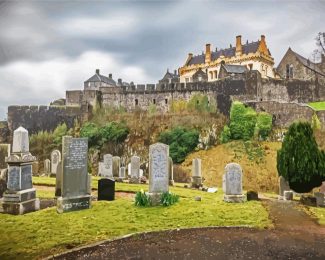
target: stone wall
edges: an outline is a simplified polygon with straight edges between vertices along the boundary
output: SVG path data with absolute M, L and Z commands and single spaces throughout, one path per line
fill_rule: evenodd
M 273 115 L 273 125 L 280 127 L 287 127 L 295 121 L 299 120 L 311 122 L 312 117 L 315 112 L 310 106 L 302 104 L 294 103 L 285 103 L 274 101 L 269 101 L 255 102 L 254 101 L 245 103 L 252 107 L 259 112 L 264 111 Z M 318 117 L 322 124 L 322 128 L 325 128 L 325 111 L 317 111 L 316 113 Z
M 12 136 L 14 130 L 21 126 L 22 126 L 28 130 L 30 134 L 34 134 L 41 130 L 52 131 L 56 128 L 59 124 L 66 123 L 69 128 L 73 126 L 75 119 L 81 120 L 81 110 L 80 106 L 64 106 L 60 107 L 52 106 L 8 106 L 8 128 L 10 132 L 10 136 Z

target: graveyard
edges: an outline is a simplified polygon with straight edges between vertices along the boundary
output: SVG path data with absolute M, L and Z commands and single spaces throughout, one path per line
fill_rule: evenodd
M 322 24 L 325 5 L 322 1 L 234 1 L 129 1 L 6 1 L 0 1 L 0 90 L 0 192 L 0 260 L 15 259 L 79 260 L 98 259 L 264 259 L 325 259 L 325 32 Z

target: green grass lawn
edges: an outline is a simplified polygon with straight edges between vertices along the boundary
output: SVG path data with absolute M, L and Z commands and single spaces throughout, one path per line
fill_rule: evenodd
M 325 110 L 325 101 L 320 101 L 322 102 L 312 102 L 307 104 L 313 108 L 313 109 L 318 111 Z
M 175 205 L 168 207 L 163 206 L 143 208 L 134 206 L 134 200 L 127 198 L 121 198 L 109 202 L 105 201 L 93 202 L 91 209 L 61 214 L 56 213 L 55 207 L 19 216 L 0 214 L 0 230 L 1 234 L 0 247 L 0 259 L 15 258 L 38 258 L 62 252 L 70 248 L 106 239 L 111 239 L 123 235 L 137 232 L 161 230 L 179 228 L 213 226 L 234 226 L 245 225 L 260 228 L 271 227 L 273 223 L 269 220 L 267 211 L 257 200 L 239 204 L 224 203 L 222 199 L 223 195 L 221 191 L 213 194 L 179 187 L 173 187 L 169 189 L 180 196 L 180 201 Z M 148 190 L 148 185 L 139 185 L 116 183 L 116 191 L 130 191 L 135 192 L 141 189 Z M 33 182 L 38 184 L 45 183 L 53 186 L 54 182 L 49 178 L 33 178 Z M 203 201 L 195 201 L 194 196 L 201 196 Z M 46 191 L 41 197 L 51 197 Z M 93 187 L 98 185 L 94 179 Z M 43 191 L 36 193 L 41 196 Z

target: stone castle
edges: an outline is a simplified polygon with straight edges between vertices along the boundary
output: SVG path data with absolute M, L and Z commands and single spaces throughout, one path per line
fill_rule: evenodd
M 202 93 L 208 96 L 209 100 L 215 99 L 219 111 L 228 116 L 232 100 L 242 101 L 260 111 L 272 113 L 275 126 L 287 126 L 297 119 L 303 119 L 310 120 L 313 114 L 317 114 L 324 127 L 325 125 L 325 111 L 315 111 L 305 103 L 325 100 L 325 58 L 323 54 L 320 63 L 314 63 L 298 54 L 289 48 L 276 69 L 274 66 L 274 60 L 266 44 L 265 36 L 263 34 L 258 41 L 242 44 L 241 36 L 236 36 L 236 45 L 233 47 L 211 51 L 211 45 L 207 43 L 205 53 L 195 56 L 189 54 L 185 64 L 173 73 L 167 71 L 163 78 L 156 84 L 138 84 L 123 82 L 122 79 L 114 80 L 112 74 L 104 77 L 97 68 L 94 75 L 84 82 L 83 89 L 66 91 L 66 98 L 52 102 L 49 106 L 9 106 L 7 127 L 0 128 L 0 138 L 4 139 L 5 134 L 12 134 L 14 129 L 22 125 L 32 134 L 42 130 L 52 130 L 59 124 L 65 122 L 70 128 L 75 120 L 88 121 L 94 107 L 122 107 L 129 111 L 140 109 L 146 110 L 153 104 L 160 113 L 168 112 L 173 101 L 178 100 L 189 100 L 194 94 Z

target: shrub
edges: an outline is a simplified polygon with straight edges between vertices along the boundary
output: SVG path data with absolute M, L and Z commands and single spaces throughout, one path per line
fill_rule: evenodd
M 93 123 L 85 123 L 82 127 L 80 131 L 80 136 L 82 137 L 86 137 L 88 138 L 88 142 L 90 147 L 93 146 L 97 146 L 100 138 L 99 130 L 97 126 Z
M 170 106 L 170 110 L 175 113 L 179 113 L 184 112 L 187 110 L 187 102 L 184 100 L 176 100 L 172 101 L 172 102 Z
M 256 123 L 255 130 L 258 136 L 259 137 L 263 140 L 265 140 L 268 136 L 272 129 L 272 116 L 269 114 L 265 112 L 258 113 Z
M 54 144 L 58 147 L 61 147 L 62 143 L 62 137 L 68 134 L 68 129 L 66 124 L 64 123 L 60 125 L 56 127 L 56 128 L 53 132 L 53 140 Z
M 221 143 L 225 143 L 229 142 L 230 138 L 231 138 L 231 134 L 230 129 L 227 125 L 225 125 L 222 132 L 220 137 L 220 141 Z
M 246 140 L 250 139 L 253 135 L 254 133 L 254 129 L 256 122 L 256 112 L 251 108 L 247 107 L 243 104 L 240 102 L 236 101 L 232 103 L 230 114 L 230 125 L 231 138 L 234 139 L 242 139 Z
M 120 143 L 124 141 L 129 133 L 129 130 L 125 123 L 119 122 L 111 122 L 107 124 L 104 127 L 99 130 L 100 136 L 102 143 L 109 141 L 112 142 L 116 143 Z
M 298 122 L 300 123 L 294 123 L 290 126 L 282 144 L 282 148 L 277 153 L 277 167 L 279 175 L 284 177 L 289 182 L 290 188 L 297 192 L 308 192 L 314 188 L 320 186 L 325 179 L 325 159 L 324 152 L 319 150 L 313 134 L 313 131 L 309 123 Z
M 316 113 L 314 113 L 312 117 L 311 125 L 313 130 L 317 130 L 321 129 L 321 123 Z
M 175 163 L 180 163 L 184 161 L 187 154 L 194 150 L 198 144 L 199 140 L 199 133 L 197 130 L 193 129 L 192 130 L 183 128 L 181 127 L 174 128 L 174 129 L 160 133 L 159 138 L 158 136 L 158 141 L 166 144 L 169 145 L 169 149 L 171 158 L 172 158 Z
M 175 194 L 168 192 L 164 192 L 161 197 L 161 204 L 164 206 L 169 206 L 174 204 L 178 202 L 179 200 L 179 196 Z
M 207 95 L 200 94 L 197 94 L 193 95 L 189 101 L 188 100 L 187 107 L 188 111 L 207 112 L 216 112 L 216 103 L 215 99 L 211 98 L 210 101 Z
M 135 198 L 135 205 L 137 206 L 141 206 L 146 207 L 151 206 L 151 200 L 149 196 L 142 190 L 138 192 L 137 191 Z

